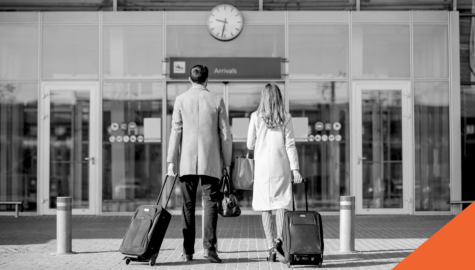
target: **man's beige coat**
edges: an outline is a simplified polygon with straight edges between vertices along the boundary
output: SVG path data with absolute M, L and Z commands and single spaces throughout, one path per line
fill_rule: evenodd
M 167 161 L 176 163 L 180 159 L 179 170 L 179 175 L 204 175 L 217 178 L 221 178 L 222 174 L 223 162 L 225 166 L 231 166 L 232 141 L 230 129 L 226 110 L 223 99 L 211 93 L 204 86 L 198 85 L 191 88 L 183 94 L 178 96 L 175 101 L 172 122 L 172 126 L 169 143 Z

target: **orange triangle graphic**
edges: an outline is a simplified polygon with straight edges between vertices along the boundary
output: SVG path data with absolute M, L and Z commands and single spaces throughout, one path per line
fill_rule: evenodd
M 473 203 L 454 218 L 395 267 L 396 270 L 415 269 L 475 269 L 475 203 Z

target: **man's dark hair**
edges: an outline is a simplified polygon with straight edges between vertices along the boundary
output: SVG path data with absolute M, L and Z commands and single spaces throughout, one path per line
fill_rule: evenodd
M 190 77 L 193 83 L 202 84 L 207 80 L 208 76 L 208 69 L 206 66 L 200 65 L 196 65 L 192 67 L 190 71 Z

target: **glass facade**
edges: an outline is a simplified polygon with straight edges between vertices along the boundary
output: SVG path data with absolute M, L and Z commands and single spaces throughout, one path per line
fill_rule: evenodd
M 0 25 L 0 60 L 0 79 L 4 80 L 13 79 L 38 79 L 38 28 L 34 25 Z
M 312 78 L 326 79 L 333 78 L 348 78 L 349 48 L 349 29 L 348 25 L 316 25 L 291 25 L 289 28 L 289 58 L 293 60 L 289 63 L 290 75 L 291 79 L 297 79 L 301 78 L 305 79 Z
M 408 25 L 355 25 L 353 28 L 352 39 L 352 66 L 355 78 L 373 79 L 410 78 L 410 34 Z
M 414 74 L 415 78 L 448 78 L 449 74 L 448 67 L 448 29 L 446 25 L 416 25 L 414 28 Z
M 284 25 L 258 25 L 246 28 L 236 39 L 231 42 L 224 43 L 212 37 L 209 33 L 207 28 L 199 25 L 171 25 L 167 27 L 167 57 L 175 57 L 195 55 L 199 57 L 285 57 L 285 29 Z
M 308 133 L 313 136 L 313 140 L 304 139 L 297 142 L 297 148 L 302 176 L 308 181 L 309 193 L 309 207 L 316 209 L 335 211 L 339 210 L 339 196 L 350 196 L 350 183 L 349 134 L 349 91 L 347 82 L 325 81 L 327 82 L 294 82 L 290 84 L 289 110 L 293 118 L 298 117 L 308 118 Z M 300 203 L 304 203 L 304 186 L 297 186 L 297 199 Z M 323 136 L 334 136 L 336 140 L 321 140 Z M 321 125 L 331 124 L 331 129 L 322 129 Z M 335 122 L 339 125 L 337 129 L 333 128 Z
M 417 82 L 415 85 L 414 114 L 415 122 L 415 166 L 416 170 L 415 179 L 415 202 L 417 211 L 448 211 L 450 206 L 447 202 L 450 200 L 450 155 L 448 155 L 450 149 L 449 126 L 449 88 L 447 82 Z
M 35 212 L 37 209 L 38 175 L 37 166 L 39 156 L 37 151 L 38 125 L 38 84 L 25 82 L 24 83 L 6 82 L 0 82 L 0 201 L 22 201 L 22 211 L 31 211 Z M 0 205 L 0 211 L 14 211 L 14 206 L 4 205 Z
M 162 171 L 162 159 L 161 154 L 162 148 L 161 137 L 150 140 L 144 135 L 146 129 L 155 129 L 161 135 L 162 83 L 140 82 L 114 83 L 110 82 L 103 84 L 103 111 L 102 120 L 103 134 L 102 151 L 103 155 L 102 206 L 102 212 L 127 212 L 134 211 L 138 205 L 147 205 L 155 203 L 161 187 Z
M 170 57 L 282 57 L 282 77 L 274 81 L 282 91 L 287 109 L 295 120 L 294 127 L 301 171 L 309 186 L 309 207 L 314 210 L 332 212 L 339 211 L 339 196 L 355 195 L 357 188 L 363 189 L 362 204 L 369 210 L 400 208 L 406 195 L 413 200 L 409 214 L 416 212 L 448 212 L 452 184 L 450 152 L 452 152 L 450 122 L 452 84 L 450 46 L 451 26 L 446 12 L 392 11 L 385 12 L 311 11 L 288 11 L 256 12 L 243 8 L 244 28 L 238 38 L 228 42 L 218 41 L 209 34 L 206 25 L 209 11 L 141 12 L 69 12 L 45 13 L 36 17 L 21 13 L 0 19 L 0 201 L 23 201 L 23 211 L 52 213 L 40 210 L 46 206 L 54 209 L 57 196 L 72 195 L 75 209 L 91 209 L 93 214 L 131 212 L 139 205 L 155 203 L 163 184 L 168 135 L 175 98 L 190 88 L 188 80 L 170 79 Z M 261 91 L 268 78 L 217 80 L 210 77 L 209 91 L 224 98 L 233 134 L 233 157 L 246 155 L 246 141 L 249 115 L 258 107 Z M 362 92 L 361 123 L 353 123 L 355 83 L 403 81 L 412 86 L 409 92 L 375 91 Z M 410 117 L 413 149 L 409 150 L 413 167 L 413 179 L 402 174 L 401 153 L 406 144 L 402 140 L 401 115 Z M 98 84 L 98 91 L 63 90 L 45 95 L 44 85 L 55 81 L 72 85 L 88 82 Z M 474 90 L 468 85 L 462 90 L 465 143 L 471 141 L 470 99 Z M 361 177 L 353 174 L 357 164 L 352 148 L 356 127 L 362 127 L 362 156 L 366 157 Z M 236 191 L 243 210 L 251 210 L 252 191 Z M 181 209 L 181 190 L 176 186 L 169 204 L 171 210 Z M 304 198 L 304 186 L 296 186 L 296 202 L 301 208 Z M 45 156 L 49 159 L 48 171 L 39 167 L 37 160 Z M 405 98 L 411 99 L 410 112 L 403 112 L 400 103 Z M 42 147 L 37 144 L 47 132 L 50 145 Z M 414 193 L 408 193 L 400 187 L 409 184 Z M 201 206 L 201 192 L 199 187 L 196 206 Z M 11 206 L 0 206 L 0 212 L 13 210 Z M 264 5 L 280 5 L 285 3 L 265 1 Z M 89 148 L 98 144 L 97 157 Z M 44 114 L 47 105 L 49 115 Z
M 162 74 L 162 67 L 161 63 L 163 59 L 162 40 L 162 27 L 158 26 L 122 26 L 108 25 L 104 27 L 103 71 L 104 78 L 161 78 Z
M 43 27 L 42 60 L 42 79 L 97 79 L 99 76 L 99 30 L 97 26 L 67 26 L 46 25 Z
M 462 191 L 461 200 L 475 200 L 475 181 L 473 181 L 475 174 L 475 170 L 473 170 L 473 164 L 475 164 L 475 76 L 475 71 L 472 67 L 474 62 L 473 30 L 474 30 L 474 17 L 460 17 L 459 31 L 460 45 L 460 58 L 461 102 L 460 106 L 461 126 L 460 134 L 461 136 L 461 157 L 462 165 L 461 176 L 462 180 L 461 187 Z M 468 13 L 472 13 L 471 6 L 467 9 Z M 463 207 L 467 207 L 471 204 L 464 204 Z

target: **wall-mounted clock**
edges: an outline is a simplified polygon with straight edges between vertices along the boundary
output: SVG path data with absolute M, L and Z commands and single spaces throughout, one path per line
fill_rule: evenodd
M 215 38 L 221 41 L 228 41 L 233 39 L 237 37 L 241 32 L 243 28 L 243 18 L 241 12 L 235 7 L 231 5 L 226 4 L 222 4 L 213 8 L 210 15 L 207 23 L 208 29 L 211 35 Z

